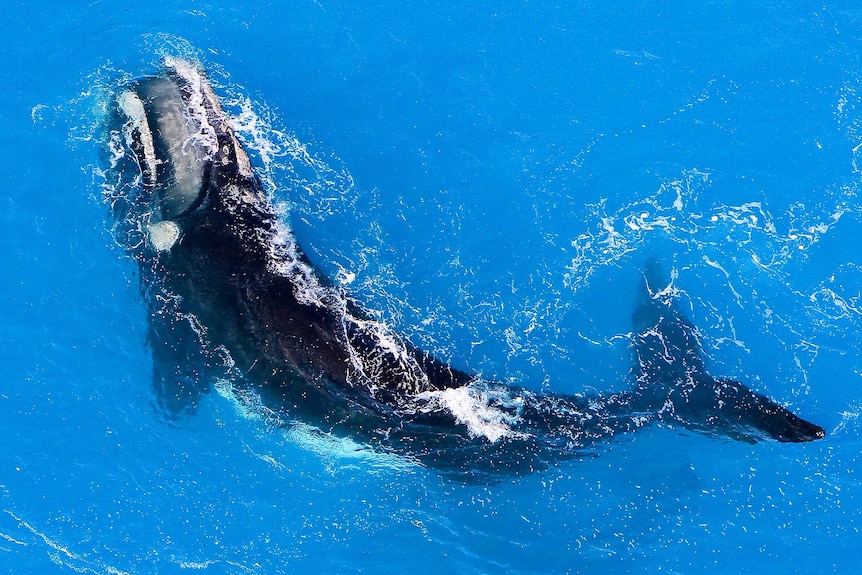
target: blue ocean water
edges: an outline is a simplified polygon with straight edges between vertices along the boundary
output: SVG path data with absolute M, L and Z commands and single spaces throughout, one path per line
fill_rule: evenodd
M 689 3 L 547 2 L 350 3 L 324 1 L 283 3 L 42 4 L 17 11 L 7 7 L 1 71 L 0 314 L 0 571 L 11 573 L 400 573 L 407 569 L 433 573 L 846 573 L 858 570 L 862 528 L 860 470 L 862 271 L 860 267 L 862 152 L 862 10 L 854 2 L 792 2 L 769 6 L 737 1 Z M 421 346 L 488 377 L 561 393 L 620 390 L 628 386 L 630 325 L 640 267 L 653 254 L 676 271 L 683 307 L 703 334 L 711 372 L 742 380 L 827 428 L 827 439 L 805 445 L 744 444 L 658 427 L 609 442 L 593 457 L 561 463 L 549 470 L 487 484 L 466 484 L 358 444 L 274 427 L 220 385 L 187 420 L 168 423 L 153 404 L 145 311 L 134 267 L 112 237 L 110 212 L 102 200 L 101 122 L 110 93 L 125 79 L 154 72 L 163 53 L 195 58 L 208 70 L 277 200 L 289 205 L 291 227 L 316 262 Z

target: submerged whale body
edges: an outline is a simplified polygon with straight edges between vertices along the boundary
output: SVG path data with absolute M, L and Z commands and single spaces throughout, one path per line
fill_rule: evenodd
M 115 117 L 125 150 L 116 164 L 124 193 L 113 202 L 115 217 L 127 227 L 123 242 L 139 264 L 142 288 L 149 311 L 149 339 L 154 361 L 153 386 L 164 411 L 173 415 L 192 408 L 214 379 L 225 376 L 239 395 L 251 393 L 282 420 L 307 423 L 326 433 L 351 436 L 382 450 L 408 455 L 427 465 L 469 476 L 491 471 L 526 471 L 587 452 L 596 442 L 658 422 L 749 441 L 768 439 L 797 443 L 823 437 L 825 431 L 738 382 L 712 377 L 706 370 L 696 331 L 677 308 L 655 261 L 646 267 L 641 297 L 634 312 L 635 382 L 630 391 L 605 395 L 548 395 L 488 381 L 446 364 L 401 337 L 317 271 L 273 207 L 203 72 L 186 60 L 166 58 L 162 72 L 125 85 L 116 98 Z

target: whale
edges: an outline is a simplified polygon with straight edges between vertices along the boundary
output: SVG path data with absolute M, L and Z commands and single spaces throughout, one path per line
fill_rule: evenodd
M 321 434 L 354 439 L 379 451 L 397 454 L 447 473 L 467 477 L 535 471 L 565 459 L 594 454 L 601 443 L 619 435 L 658 425 L 743 441 L 807 442 L 825 437 L 824 430 L 740 382 L 710 375 L 698 332 L 677 305 L 672 283 L 656 259 L 650 259 L 640 274 L 639 296 L 632 315 L 632 373 L 627 390 L 614 393 L 555 394 L 495 381 L 443 361 L 415 345 L 319 270 L 300 246 L 284 214 L 277 209 L 199 63 L 167 56 L 153 74 L 124 82 L 117 90 L 109 110 L 109 147 L 115 181 L 109 202 L 121 245 L 136 262 L 143 301 L 147 310 L 147 341 L 153 360 L 152 386 L 156 404 L 169 420 L 191 414 L 216 382 L 228 382 L 233 393 L 260 404 L 281 425 L 305 425 Z

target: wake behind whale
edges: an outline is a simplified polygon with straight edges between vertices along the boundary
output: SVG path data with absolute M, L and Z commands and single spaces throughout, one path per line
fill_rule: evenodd
M 203 72 L 188 61 L 166 57 L 163 71 L 121 87 L 112 110 L 110 144 L 117 182 L 111 203 L 125 249 L 137 260 L 149 318 L 149 339 L 154 361 L 153 385 L 161 406 L 172 415 L 191 409 L 216 377 L 227 377 L 238 392 L 251 392 L 283 419 L 311 424 L 326 433 L 349 436 L 386 451 L 407 455 L 436 468 L 467 475 L 499 470 L 520 473 L 587 452 L 597 442 L 659 422 L 750 441 L 768 439 L 795 443 L 824 437 L 824 431 L 736 381 L 714 378 L 706 369 L 696 330 L 677 308 L 656 261 L 648 264 L 634 316 L 635 381 L 631 390 L 609 395 L 546 395 L 487 380 L 447 364 L 413 345 L 371 314 L 344 289 L 332 284 L 314 267 L 272 205 Z

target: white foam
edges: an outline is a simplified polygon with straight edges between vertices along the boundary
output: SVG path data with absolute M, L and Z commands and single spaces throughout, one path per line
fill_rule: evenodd
M 512 426 L 520 421 L 519 417 L 490 404 L 494 400 L 506 399 L 516 409 L 522 401 L 515 397 L 503 398 L 498 391 L 486 389 L 481 383 L 472 383 L 466 386 L 438 391 L 425 392 L 417 395 L 417 399 L 428 403 L 419 410 L 426 412 L 444 409 L 450 412 L 458 423 L 466 426 L 471 437 L 484 437 L 493 443 L 505 437 L 516 438 L 526 438 L 527 434 L 514 431 Z
M 193 134 L 189 139 L 189 144 L 206 153 L 206 159 L 212 159 L 218 148 L 218 141 L 216 129 L 211 123 L 205 104 L 205 96 L 209 96 L 212 92 L 206 80 L 192 63 L 186 60 L 167 56 L 165 60 L 165 65 L 175 70 L 177 74 L 187 82 L 191 90 L 186 105 L 186 112 L 198 130 L 189 130 Z M 216 106 L 217 100 L 210 97 L 210 103 L 218 114 L 222 113 Z
M 341 267 L 336 274 L 336 280 L 342 285 L 348 285 L 354 282 L 356 278 L 356 274 L 347 270 Z
M 112 575 L 130 575 L 129 573 L 97 560 L 89 559 L 86 551 L 78 553 L 71 550 L 59 540 L 51 538 L 45 533 L 35 527 L 21 517 L 8 510 L 3 511 L 17 521 L 18 525 L 42 541 L 49 550 L 48 553 L 52 561 L 57 564 L 79 573 L 108 573 Z
M 246 134 L 251 140 L 246 144 L 257 153 L 264 165 L 270 165 L 276 157 L 285 156 L 284 146 L 282 142 L 285 138 L 284 134 L 271 128 L 253 109 L 251 101 L 243 96 L 237 103 L 240 108 L 239 113 L 232 116 L 228 120 L 233 130 L 238 133 Z M 273 134 L 278 140 L 272 138 Z

